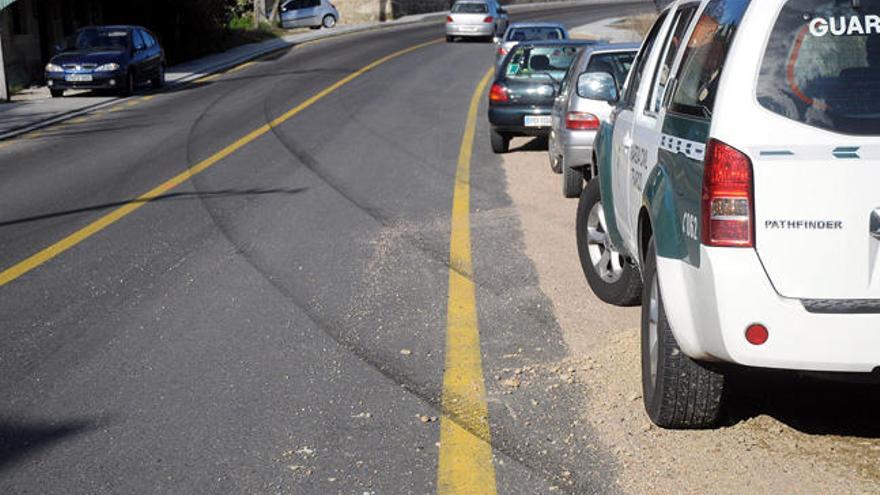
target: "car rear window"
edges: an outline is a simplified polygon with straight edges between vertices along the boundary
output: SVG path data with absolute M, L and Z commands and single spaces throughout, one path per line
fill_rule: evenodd
M 505 69 L 505 76 L 510 79 L 542 77 L 552 79 L 558 82 L 563 79 L 573 60 L 578 55 L 578 46 L 541 46 L 537 47 L 529 46 L 518 46 L 512 51 Z
M 466 13 L 483 14 L 488 13 L 488 5 L 484 3 L 457 3 L 452 6 L 451 13 Z
M 771 33 L 761 66 L 757 87 L 757 100 L 764 108 L 788 118 L 817 128 L 855 135 L 880 135 L 880 0 L 843 1 L 837 0 L 789 0 L 782 9 Z
M 613 75 L 619 91 L 621 90 L 635 58 L 636 52 L 600 53 L 592 55 L 585 72 L 607 72 Z
M 521 28 L 512 28 L 508 34 L 507 41 L 516 41 L 518 42 L 525 41 L 552 40 L 557 39 L 565 39 L 566 37 L 565 33 L 562 29 L 554 27 L 525 27 Z

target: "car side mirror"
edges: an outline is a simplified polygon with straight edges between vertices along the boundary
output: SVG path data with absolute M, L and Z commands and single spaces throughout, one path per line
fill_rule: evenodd
M 617 103 L 619 99 L 619 94 L 616 82 L 613 75 L 607 72 L 585 72 L 578 77 L 577 86 L 578 95 L 583 98 L 607 102 L 611 104 Z

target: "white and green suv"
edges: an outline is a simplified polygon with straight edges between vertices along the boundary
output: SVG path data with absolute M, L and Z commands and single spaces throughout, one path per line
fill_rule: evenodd
M 651 421 L 668 428 L 711 427 L 719 417 L 728 363 L 752 367 L 827 372 L 872 373 L 880 368 L 880 0 L 704 0 L 673 2 L 658 19 L 642 45 L 619 103 L 597 138 L 598 177 L 582 193 L 578 213 L 578 244 L 585 273 L 596 294 L 609 303 L 642 305 L 642 370 L 645 406 Z

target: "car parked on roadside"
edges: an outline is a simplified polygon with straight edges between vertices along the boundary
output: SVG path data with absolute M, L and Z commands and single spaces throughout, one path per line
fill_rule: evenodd
M 490 134 L 492 148 L 495 153 L 508 152 L 510 139 L 515 136 L 546 136 L 550 133 L 552 107 L 560 84 L 574 59 L 582 48 L 597 43 L 593 41 L 577 40 L 524 42 L 517 44 L 506 57 L 497 70 L 489 95 L 488 117 L 491 125 Z
M 563 25 L 559 23 L 545 22 L 516 22 L 509 25 L 501 37 L 496 39 L 496 65 L 498 65 L 515 45 L 520 42 L 526 41 L 555 40 L 562 40 L 569 39 L 569 34 Z
M 61 97 L 66 89 L 110 89 L 129 96 L 140 83 L 150 82 L 155 89 L 164 85 L 166 64 L 164 51 L 154 35 L 144 27 L 125 25 L 85 27 L 77 31 L 69 48 L 56 47 L 58 52 L 45 67 L 45 78 L 52 97 Z
M 491 40 L 503 33 L 509 23 L 507 11 L 498 3 L 492 0 L 488 1 L 480 0 L 461 0 L 454 3 L 446 19 L 445 29 L 447 42 L 452 42 L 460 38 L 479 38 Z
M 880 363 L 880 169 L 880 0 L 704 0 L 672 2 L 650 31 L 635 62 L 620 103 L 597 137 L 598 178 L 585 188 L 578 211 L 578 244 L 588 281 L 599 297 L 617 304 L 636 302 L 641 288 L 642 379 L 646 411 L 654 424 L 675 428 L 709 427 L 717 422 L 724 398 L 729 365 L 828 373 L 841 377 L 877 375 Z M 602 278 L 600 268 L 611 258 L 622 268 L 617 280 Z
M 594 174 L 593 151 L 594 140 L 601 122 L 607 120 L 617 101 L 640 44 L 620 43 L 588 47 L 575 59 L 562 83 L 552 111 L 552 125 L 548 142 L 548 153 L 552 170 L 562 175 L 562 187 L 564 198 L 576 198 L 580 196 L 584 180 L 589 180 Z
M 304 27 L 315 29 L 335 27 L 340 18 L 339 12 L 333 3 L 328 0 L 288 0 L 280 5 L 279 10 L 280 23 L 282 28 L 289 29 Z

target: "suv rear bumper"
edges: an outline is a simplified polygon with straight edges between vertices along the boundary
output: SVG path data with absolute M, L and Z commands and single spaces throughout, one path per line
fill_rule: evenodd
M 880 314 L 828 314 L 808 312 L 800 300 L 781 297 L 772 286 L 755 251 L 751 249 L 715 248 L 701 246 L 701 268 L 671 258 L 658 258 L 658 272 L 665 311 L 674 334 L 683 352 L 692 358 L 711 361 L 725 361 L 747 366 L 811 371 L 870 372 L 880 365 Z M 746 328 L 753 323 L 764 324 L 769 331 L 769 340 L 758 347 L 748 343 L 744 336 Z

